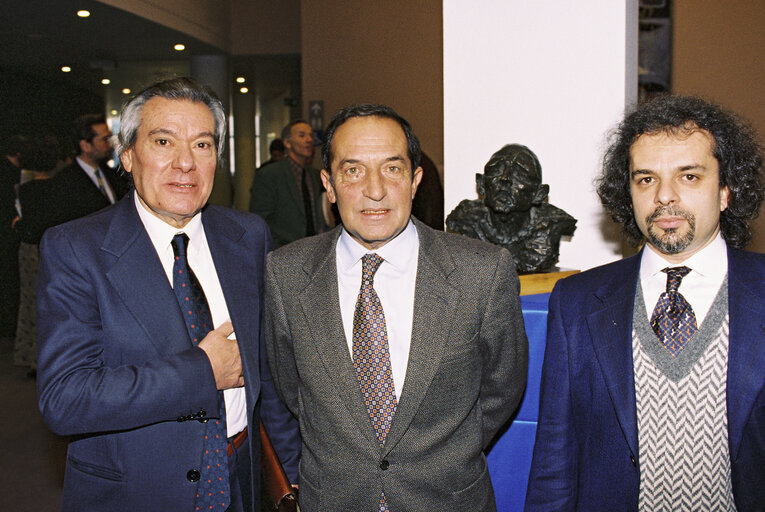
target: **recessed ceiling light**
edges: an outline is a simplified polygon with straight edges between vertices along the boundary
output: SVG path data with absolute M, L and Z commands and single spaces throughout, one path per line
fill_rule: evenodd
M 181 51 L 185 50 L 185 45 L 183 44 L 175 44 L 173 48 L 177 51 Z
M 246 81 L 245 78 L 240 76 L 241 77 L 237 77 L 236 80 L 237 83 L 244 83 Z
M 86 18 L 90 16 L 90 12 L 87 10 L 78 10 L 77 12 L 77 16 L 82 18 Z
M 102 84 L 105 85 L 109 85 L 110 83 L 110 79 L 106 78 L 103 78 L 101 81 Z
M 240 92 L 244 94 L 248 92 L 249 91 L 247 87 L 241 87 L 240 90 Z
M 122 93 L 126 95 L 131 93 L 131 90 L 128 88 L 124 88 L 123 90 L 122 88 Z
M 67 66 L 62 66 L 61 69 L 61 71 L 67 73 L 71 71 L 71 67 Z
M 111 115 L 115 116 L 119 113 L 118 112 L 117 110 L 111 110 Z

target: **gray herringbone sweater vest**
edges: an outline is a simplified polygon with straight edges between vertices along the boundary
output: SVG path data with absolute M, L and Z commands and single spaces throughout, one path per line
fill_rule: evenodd
M 728 298 L 726 277 L 710 309 L 698 331 L 680 354 L 674 358 L 655 336 L 648 319 L 640 285 L 638 285 L 633 313 L 633 355 L 638 431 L 640 480 L 639 507 L 640 511 L 690 511 L 707 510 L 724 511 L 735 510 L 732 492 L 726 405 L 726 383 L 728 356 Z

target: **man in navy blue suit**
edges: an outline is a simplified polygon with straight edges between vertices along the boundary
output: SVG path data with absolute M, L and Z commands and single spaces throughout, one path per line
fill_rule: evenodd
M 73 436 L 68 450 L 62 510 L 157 511 L 197 511 L 204 494 L 217 503 L 204 510 L 259 511 L 260 460 L 259 421 L 262 417 L 289 476 L 296 481 L 300 441 L 295 420 L 277 398 L 262 345 L 263 269 L 271 241 L 265 221 L 251 214 L 207 205 L 219 156 L 225 144 L 226 117 L 220 102 L 208 88 L 183 77 L 156 83 L 133 98 L 122 111 L 119 154 L 122 165 L 132 177 L 134 188 L 122 201 L 95 214 L 49 229 L 42 239 L 38 300 L 39 369 L 38 374 L 39 407 L 47 424 L 59 435 Z M 209 465 L 202 463 L 207 439 L 217 435 L 221 442 L 216 470 L 227 476 L 213 484 Z M 180 307 L 183 299 L 173 291 L 187 282 L 175 275 L 184 267 L 200 307 Z M 185 319 L 193 310 L 213 324 L 192 340 L 193 322 Z M 217 485 L 223 498 L 200 490 L 208 485 Z
M 551 295 L 547 345 L 542 375 L 539 422 L 526 502 L 526 511 L 551 510 L 765 510 L 765 255 L 740 250 L 750 239 L 748 221 L 756 216 L 763 199 L 763 154 L 753 131 L 730 113 L 697 98 L 664 96 L 639 106 L 619 126 L 607 152 L 597 190 L 605 208 L 632 241 L 646 243 L 638 255 L 575 275 L 558 283 Z

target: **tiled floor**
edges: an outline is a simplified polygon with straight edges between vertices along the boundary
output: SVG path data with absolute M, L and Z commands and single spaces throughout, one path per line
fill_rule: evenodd
M 54 512 L 60 509 L 61 494 L 66 448 L 66 440 L 51 433 L 45 426 L 37 408 L 36 389 L 35 381 L 26 376 L 27 369 L 12 365 L 12 342 L 7 339 L 0 339 L 0 454 L 0 511 L 31 512 Z

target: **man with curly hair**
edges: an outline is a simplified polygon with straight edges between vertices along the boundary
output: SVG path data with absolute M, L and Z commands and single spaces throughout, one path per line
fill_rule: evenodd
M 663 96 L 635 108 L 618 127 L 606 155 L 597 191 L 607 211 L 634 243 L 646 242 L 636 256 L 584 272 L 558 283 L 551 296 L 547 343 L 542 378 L 539 421 L 525 510 L 764 510 L 765 502 L 765 255 L 742 251 L 751 235 L 747 222 L 756 217 L 763 199 L 763 152 L 752 129 L 729 112 L 695 97 Z

